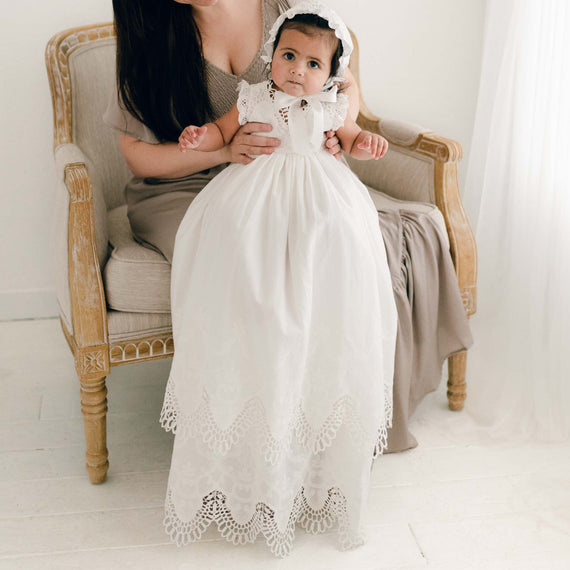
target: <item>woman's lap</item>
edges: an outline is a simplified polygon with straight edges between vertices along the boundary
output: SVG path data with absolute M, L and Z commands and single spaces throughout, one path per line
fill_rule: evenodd
M 170 263 L 172 260 L 175 237 L 180 223 L 192 201 L 197 196 L 196 192 L 175 191 L 157 195 L 142 201 L 129 205 L 128 216 L 132 231 L 136 239 L 146 246 L 156 250 L 163 254 Z

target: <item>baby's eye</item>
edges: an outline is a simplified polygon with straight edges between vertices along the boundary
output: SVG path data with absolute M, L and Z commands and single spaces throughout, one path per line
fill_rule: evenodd
M 310 61 L 308 65 L 310 67 L 314 69 L 319 69 L 319 63 L 315 61 Z
M 294 54 L 291 52 L 285 52 L 283 55 L 283 57 L 287 60 L 292 61 L 294 58 Z

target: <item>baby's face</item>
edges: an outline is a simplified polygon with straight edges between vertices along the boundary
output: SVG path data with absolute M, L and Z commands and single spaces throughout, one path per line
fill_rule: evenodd
M 285 29 L 281 34 L 278 44 L 275 49 L 272 61 L 271 72 L 273 81 L 280 90 L 290 95 L 296 96 L 311 95 L 319 92 L 327 81 L 331 70 L 331 63 L 334 47 L 326 36 L 322 34 L 309 36 L 296 29 Z

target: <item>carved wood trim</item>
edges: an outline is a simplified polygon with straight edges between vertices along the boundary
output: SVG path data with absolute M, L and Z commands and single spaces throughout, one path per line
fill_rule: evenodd
M 174 346 L 172 332 L 163 334 L 112 342 L 108 345 L 104 345 L 98 348 L 107 352 L 104 356 L 96 356 L 95 359 L 111 367 L 132 363 L 172 357 L 174 353 Z M 88 354 L 91 361 L 94 357 L 90 355 L 92 351 L 97 351 L 97 347 L 86 347 L 82 350 L 78 348 L 74 338 L 67 328 L 61 317 L 60 324 L 66 339 L 73 355 Z M 98 371 L 109 369 L 98 367 L 93 371 L 96 375 Z M 77 375 L 89 372 L 81 368 Z
M 174 353 L 174 346 L 172 333 L 162 334 L 137 339 L 113 342 L 110 347 L 110 362 L 112 366 L 115 366 L 132 362 L 138 362 L 162 358 L 171 357 Z
M 457 162 L 444 163 L 435 161 L 434 165 L 435 193 L 436 205 L 443 214 L 449 239 L 452 258 L 454 263 L 464 307 L 468 316 L 476 313 L 477 248 L 474 235 L 462 204 L 458 186 L 457 171 Z
M 75 361 L 77 374 L 81 378 L 98 378 L 109 373 L 110 369 L 109 349 L 108 345 L 97 346 L 78 348 L 75 354 Z
M 68 229 L 68 252 L 69 284 L 73 330 L 73 335 L 78 348 L 108 345 L 106 303 L 96 247 L 92 185 L 86 167 L 82 162 L 66 165 L 64 177 L 70 197 Z
M 72 107 L 71 82 L 69 68 L 69 57 L 77 49 L 88 43 L 99 41 L 105 41 L 115 36 L 115 31 L 112 23 L 97 24 L 74 28 L 63 31 L 51 38 L 46 47 L 45 59 L 52 100 L 54 123 L 54 148 L 62 144 L 73 142 L 72 131 Z

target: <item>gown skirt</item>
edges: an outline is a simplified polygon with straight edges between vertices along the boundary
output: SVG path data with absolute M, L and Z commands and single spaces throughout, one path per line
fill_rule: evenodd
M 362 543 L 360 519 L 367 500 L 373 457 L 383 452 L 392 415 L 392 396 L 397 315 L 389 270 L 377 212 L 367 189 L 347 167 L 324 150 L 303 154 L 278 150 L 272 155 L 258 157 L 250 165 L 232 164 L 212 180 L 192 202 L 177 232 L 172 269 L 172 311 L 175 352 L 161 416 L 162 426 L 176 434 L 167 492 L 165 526 L 172 539 L 179 545 L 198 539 L 213 521 L 224 538 L 235 543 L 252 542 L 262 534 L 275 555 L 284 557 L 290 550 L 297 522 L 310 533 L 323 532 L 336 523 L 343 549 Z

